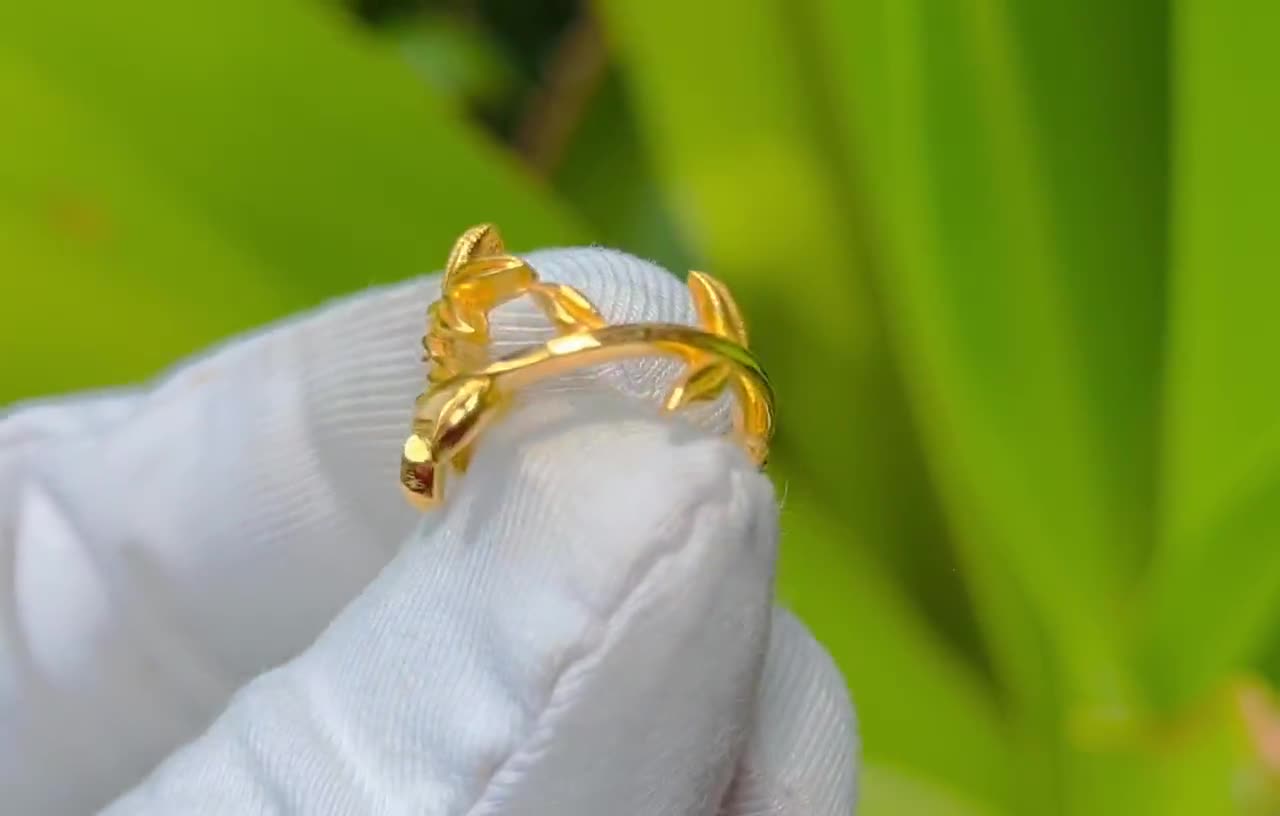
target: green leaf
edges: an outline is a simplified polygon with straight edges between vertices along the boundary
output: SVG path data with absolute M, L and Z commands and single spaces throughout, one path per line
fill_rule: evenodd
M 1276 362 L 1280 341 L 1280 229 L 1276 228 L 1275 195 L 1280 186 L 1280 117 L 1275 80 L 1280 68 L 1280 6 L 1260 0 L 1230 4 L 1230 9 L 1205 0 L 1182 0 L 1175 21 L 1175 49 L 1179 57 L 1175 94 L 1174 230 L 1165 435 L 1167 472 L 1162 500 L 1164 541 L 1153 567 L 1151 582 L 1152 624 L 1148 647 L 1151 675 L 1169 706 L 1184 703 L 1206 688 L 1222 671 L 1255 655 L 1273 632 L 1280 599 L 1280 384 Z
M 998 816 L 999 811 L 971 801 L 944 786 L 894 767 L 880 764 L 869 764 L 861 770 L 859 785 L 859 802 L 857 812 L 860 816 L 903 816 L 918 814 L 932 816 Z
M 865 756 L 874 762 L 885 761 L 945 781 L 986 801 L 1006 803 L 1011 795 L 1009 772 L 1011 759 L 1006 727 L 992 701 L 990 688 L 974 675 L 901 594 L 891 576 L 862 549 L 848 547 L 847 538 L 803 498 L 791 492 L 784 503 L 780 522 L 786 543 L 781 556 L 778 590 L 789 607 L 813 626 L 836 618 L 842 622 L 816 631 L 846 676 L 858 713 L 860 739 Z
M 678 275 L 691 268 L 693 261 L 678 232 L 668 204 L 663 198 L 652 159 L 642 143 L 634 111 L 627 104 L 621 79 L 616 69 L 607 69 L 600 86 L 592 96 L 571 134 L 562 157 L 552 173 L 555 188 L 590 225 L 593 233 L 605 244 L 647 254 Z
M 1165 816 L 1169 814 L 1231 814 L 1235 816 L 1266 816 L 1280 812 L 1280 788 L 1275 748 L 1280 731 L 1280 715 L 1271 692 L 1255 681 L 1247 678 L 1226 678 L 1175 718 L 1162 717 L 1107 742 L 1100 742 L 1073 757 L 1075 784 L 1070 793 L 1070 813 L 1091 816 L 1105 812 L 1131 816 Z
M 859 175 L 871 218 L 870 241 L 894 343 L 899 350 L 933 470 L 971 571 L 1001 564 L 1014 585 L 975 589 L 992 632 L 1004 625 L 999 596 L 1022 592 L 1045 630 L 1070 694 L 1101 710 L 1132 704 L 1116 619 L 1151 540 L 1151 499 L 1155 476 L 1154 422 L 1158 392 L 1161 273 L 1165 246 L 1163 47 L 1158 4 L 972 2 L 960 4 L 881 0 L 848 3 L 820 0 L 810 29 L 830 75 L 847 156 Z M 1003 674 L 1022 686 L 1045 676 L 1030 634 L 1009 632 L 996 647 Z M 1022 697 L 1045 697 L 1041 689 L 1020 688 Z
M 486 111 L 496 111 L 518 92 L 520 77 L 496 43 L 483 32 L 475 22 L 457 15 L 428 13 L 392 22 L 382 27 L 378 34 L 391 38 L 414 71 L 441 97 L 462 107 L 467 104 Z
M 379 47 L 313 4 L 294 0 L 176 4 L 147 0 L 102 4 L 81 0 L 69 4 L 11 3 L 0 6 L 0 205 L 0 258 L 4 264 L 5 296 L 0 302 L 0 335 L 6 347 L 30 350 L 7 356 L 0 400 L 143 377 L 167 362 L 225 335 L 341 292 L 438 268 L 455 235 L 474 222 L 497 220 L 517 248 L 564 242 L 582 235 L 572 222 L 500 153 L 432 100 L 389 46 Z

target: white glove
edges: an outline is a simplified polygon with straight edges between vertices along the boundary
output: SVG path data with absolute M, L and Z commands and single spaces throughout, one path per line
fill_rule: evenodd
M 848 814 L 852 811 L 855 761 L 852 711 L 833 663 L 794 618 L 770 605 L 777 515 L 771 488 L 732 443 L 721 437 L 723 405 L 694 418 L 703 428 L 659 414 L 654 406 L 676 365 L 652 360 L 612 366 L 542 390 L 485 434 L 468 474 L 453 480 L 445 506 L 423 517 L 403 504 L 396 485 L 397 454 L 423 373 L 416 351 L 424 307 L 437 292 L 435 278 L 361 295 L 194 360 L 149 390 L 26 406 L 0 421 L 0 810 L 6 814 L 74 814 L 106 806 L 111 814 L 303 813 L 639 815 Z M 576 285 L 613 321 L 694 321 L 684 286 L 654 265 L 597 248 L 528 254 L 544 278 Z M 549 331 L 526 306 L 511 303 L 494 316 L 499 347 L 526 344 Z

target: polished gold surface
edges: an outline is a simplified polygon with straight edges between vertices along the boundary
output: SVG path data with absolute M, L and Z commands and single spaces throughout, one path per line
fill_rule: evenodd
M 411 503 L 426 510 L 441 501 L 448 471 L 465 471 L 472 445 L 481 432 L 507 408 L 522 389 L 573 370 L 602 363 L 659 354 L 678 358 L 686 369 L 664 400 L 664 410 L 676 411 L 694 402 L 714 401 L 727 391 L 734 395 L 733 424 L 735 437 L 757 464 L 764 465 L 773 429 L 773 392 L 764 371 L 747 348 L 747 330 L 735 301 L 724 284 L 703 272 L 690 272 L 688 284 L 701 327 L 659 323 L 608 325 L 588 299 L 572 286 L 543 282 L 524 260 L 506 253 L 499 232 L 490 224 L 470 228 L 458 239 L 448 257 L 440 298 L 428 308 L 428 328 L 422 342 L 430 365 L 428 390 L 418 398 L 410 435 L 402 452 L 401 482 Z M 548 319 L 558 334 L 547 342 L 494 360 L 490 356 L 489 314 L 501 304 L 527 296 Z

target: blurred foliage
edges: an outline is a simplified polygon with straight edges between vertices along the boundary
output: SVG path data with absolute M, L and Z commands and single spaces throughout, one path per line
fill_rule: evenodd
M 791 4 L 606 0 L 589 9 L 569 0 L 228 0 L 182 4 L 122 2 L 0 5 L 0 261 L 5 400 L 136 379 L 224 335 L 350 289 L 431 269 L 463 226 L 493 219 L 519 248 L 588 240 L 619 246 L 681 270 L 700 265 L 727 279 L 740 295 L 782 399 L 775 473 L 785 491 L 781 592 L 837 657 L 860 708 L 866 814 L 1280 813 L 1280 720 L 1266 684 L 1280 677 L 1280 385 L 1272 369 L 1280 344 L 1280 239 L 1271 202 L 1280 186 L 1280 6 L 1266 1 L 797 0 Z

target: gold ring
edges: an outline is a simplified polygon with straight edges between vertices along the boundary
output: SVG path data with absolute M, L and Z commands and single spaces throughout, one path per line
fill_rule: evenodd
M 430 366 L 427 391 L 418 397 L 410 434 L 403 449 L 399 479 L 411 504 L 425 510 L 441 502 L 447 470 L 464 472 L 480 432 L 507 409 L 520 389 L 579 368 L 617 360 L 662 354 L 680 359 L 687 367 L 663 401 L 665 411 L 675 411 L 691 403 L 713 401 L 729 390 L 734 396 L 733 425 L 735 438 L 757 465 L 764 466 L 774 425 L 774 395 L 765 372 L 747 347 L 746 329 L 738 307 L 724 284 L 703 272 L 689 272 L 688 284 L 701 327 L 662 323 L 608 325 L 591 302 L 574 287 L 542 281 L 526 261 L 506 253 L 499 231 L 490 224 L 469 228 L 455 243 L 446 263 L 440 298 L 430 305 L 423 345 Z M 552 323 L 557 335 L 543 343 L 493 360 L 489 357 L 489 314 L 498 306 L 521 297 L 529 297 Z

